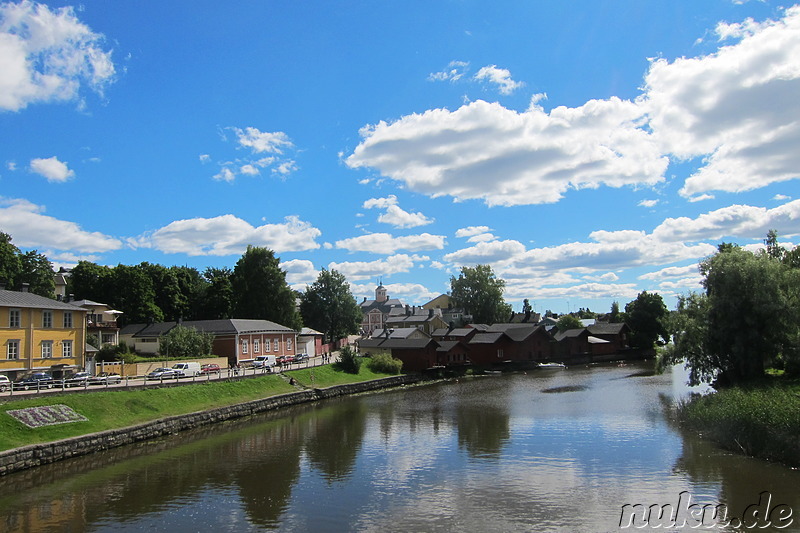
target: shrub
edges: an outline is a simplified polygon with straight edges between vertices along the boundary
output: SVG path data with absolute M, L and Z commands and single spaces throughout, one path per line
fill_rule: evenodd
M 369 359 L 367 363 L 371 371 L 378 373 L 399 374 L 403 364 L 401 360 L 394 358 L 388 353 L 379 353 L 374 355 Z
M 339 365 L 342 370 L 348 373 L 355 374 L 359 374 L 362 358 L 357 353 L 348 346 L 346 346 L 340 350 L 339 360 Z

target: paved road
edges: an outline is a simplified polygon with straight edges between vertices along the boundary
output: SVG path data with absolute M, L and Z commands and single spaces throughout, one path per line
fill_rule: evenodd
M 128 387 L 157 386 L 163 383 L 170 383 L 189 384 L 197 382 L 213 381 L 248 376 L 269 374 L 270 371 L 248 367 L 244 367 L 235 371 L 231 369 L 223 369 L 220 374 L 208 374 L 187 378 L 160 380 L 146 380 L 144 376 L 123 378 L 120 384 L 91 385 L 72 387 L 64 387 L 59 383 L 48 390 L 45 386 L 39 390 L 32 389 L 27 391 L 21 390 L 8 391 L 0 393 L 0 399 L 8 399 L 12 397 L 21 397 L 39 394 L 51 394 L 55 393 L 100 390 L 107 388 L 114 389 Z M 323 365 L 322 356 L 316 356 L 299 363 L 292 363 L 273 370 L 273 372 L 278 372 L 319 366 Z M 336 361 L 336 354 L 334 354 L 331 361 Z

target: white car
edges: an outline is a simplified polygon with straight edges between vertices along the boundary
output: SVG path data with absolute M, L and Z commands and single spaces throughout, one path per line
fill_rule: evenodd
M 10 389 L 11 387 L 11 382 L 7 375 L 0 375 L 0 392 L 4 392 Z

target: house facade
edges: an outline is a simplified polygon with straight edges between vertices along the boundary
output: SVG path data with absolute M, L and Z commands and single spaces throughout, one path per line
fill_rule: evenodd
M 399 299 L 390 299 L 387 290 L 381 283 L 375 290 L 375 300 L 364 299 L 359 306 L 362 312 L 361 335 L 368 336 L 376 329 L 383 329 L 386 325 L 386 321 L 389 317 L 393 309 L 403 309 L 403 304 Z
M 94 335 L 97 339 L 99 343 L 98 348 L 108 344 L 113 345 L 119 344 L 119 329 L 117 321 L 122 312 L 113 309 L 106 304 L 96 302 L 89 300 L 69 301 L 69 303 L 81 307 L 87 310 L 86 321 L 86 330 L 87 337 Z
M 47 371 L 56 378 L 63 377 L 65 372 L 83 369 L 85 364 L 86 342 L 86 309 L 72 304 L 55 300 L 31 293 L 24 291 L 14 291 L 0 290 L 0 348 L 0 372 L 14 380 L 32 371 Z

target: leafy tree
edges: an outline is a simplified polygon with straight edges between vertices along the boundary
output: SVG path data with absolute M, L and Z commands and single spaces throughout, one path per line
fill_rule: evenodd
M 204 288 L 204 293 L 202 297 L 200 306 L 202 310 L 202 315 L 204 319 L 226 319 L 232 317 L 233 295 L 233 290 L 231 280 L 232 272 L 228 267 L 219 268 L 209 267 L 203 272 L 203 277 L 206 282 Z
M 464 308 L 468 313 L 472 314 L 474 322 L 490 324 L 505 321 L 511 313 L 511 306 L 504 301 L 503 294 L 505 286 L 505 281 L 495 277 L 490 265 L 478 265 L 474 267 L 462 267 L 461 272 L 458 278 L 451 276 L 451 297 L 457 306 Z
M 557 320 L 556 326 L 559 332 L 563 332 L 572 329 L 580 329 L 584 327 L 580 319 L 572 315 L 563 315 Z
M 77 265 L 71 269 L 68 279 L 67 294 L 74 294 L 78 300 L 87 299 L 117 307 L 124 311 L 115 299 L 119 296 L 114 287 L 114 270 L 106 266 L 102 266 L 86 261 L 79 261 Z
M 370 370 L 377 373 L 399 374 L 402 368 L 403 363 L 402 360 L 392 357 L 390 353 L 382 352 L 373 355 L 367 360 L 367 364 Z
M 22 267 L 22 271 L 18 278 L 18 284 L 28 283 L 30 292 L 46 297 L 51 298 L 55 297 L 55 291 L 54 272 L 52 264 L 44 255 L 34 250 L 23 253 L 19 256 Z
M 347 373 L 356 374 L 360 373 L 360 367 L 363 359 L 352 349 L 348 346 L 344 346 L 340 351 L 338 366 Z
M 624 318 L 620 310 L 619 303 L 616 301 L 612 302 L 612 303 L 609 315 L 609 323 L 619 323 L 624 322 Z
M 22 266 L 19 249 L 11 243 L 12 237 L 4 232 L 0 232 L 0 284 L 4 284 L 6 289 L 13 290 L 16 286 L 17 277 L 22 273 Z
M 150 321 L 159 322 L 164 320 L 163 312 L 155 303 L 156 294 L 152 279 L 141 265 L 137 266 L 120 265 L 113 269 L 113 305 L 124 312 L 123 317 L 126 323 L 142 323 Z
M 280 262 L 272 250 L 261 247 L 248 246 L 246 251 L 236 264 L 232 276 L 232 286 L 235 297 L 233 315 L 237 318 L 262 319 L 269 320 L 296 330 L 301 328 L 301 321 L 295 307 L 295 294 L 286 282 L 286 273 L 280 267 Z
M 532 307 L 529 301 L 527 298 L 523 300 L 522 313 L 526 315 L 526 316 L 530 316 L 530 315 L 533 311 Z
M 644 291 L 639 294 L 635 300 L 626 304 L 625 310 L 627 323 L 631 330 L 631 346 L 642 349 L 652 349 L 658 341 L 663 344 L 668 341 L 669 333 L 666 326 L 669 313 L 660 294 Z
M 345 276 L 333 269 L 329 271 L 323 268 L 320 272 L 316 281 L 303 292 L 301 296 L 300 310 L 304 324 L 312 328 L 325 333 L 327 342 L 332 342 L 359 331 L 361 320 L 361 311 L 351 291 Z
M 199 331 L 192 327 L 185 327 L 181 325 L 177 325 L 160 338 L 159 347 L 159 352 L 162 356 L 171 358 L 194 357 L 200 357 L 212 354 L 214 337 L 211 333 Z

